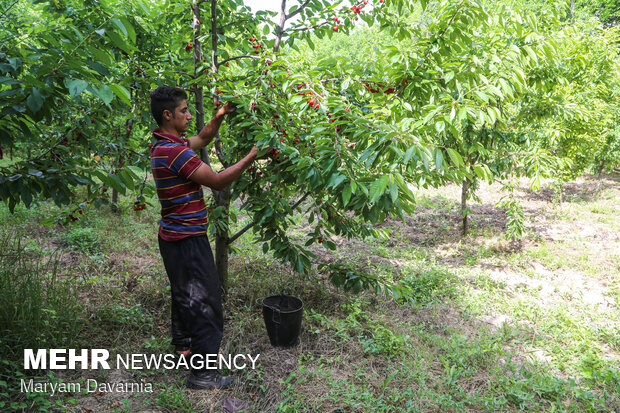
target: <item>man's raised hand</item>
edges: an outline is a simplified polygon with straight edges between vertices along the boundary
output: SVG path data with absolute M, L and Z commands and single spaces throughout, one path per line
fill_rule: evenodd
M 228 101 L 223 105 L 221 109 L 223 112 L 223 114 L 228 114 L 233 113 L 235 112 L 237 107 L 235 106 L 237 105 L 232 102 Z

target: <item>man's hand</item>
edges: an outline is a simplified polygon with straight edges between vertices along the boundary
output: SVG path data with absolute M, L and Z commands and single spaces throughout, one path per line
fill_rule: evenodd
M 257 159 L 266 159 L 272 154 L 273 150 L 273 148 L 269 146 L 266 146 L 260 149 L 260 155 L 259 155 L 257 150 Z
M 218 131 L 222 122 L 226 114 L 234 113 L 236 110 L 236 105 L 232 102 L 226 102 L 216 113 L 213 119 L 200 131 L 198 135 L 188 138 L 190 146 L 194 151 L 204 147 L 209 144 Z
M 236 106 L 233 102 L 228 101 L 228 102 L 225 103 L 220 110 L 224 115 L 226 114 L 230 114 L 235 112 L 237 107 Z
M 258 150 L 256 146 L 253 146 L 249 153 L 249 155 L 252 159 L 252 160 L 256 159 Z
M 214 172 L 208 164 L 202 163 L 189 177 L 189 179 L 195 182 L 209 187 L 216 190 L 221 190 L 231 184 L 236 179 L 251 165 L 255 158 L 257 153 L 257 149 L 255 145 L 246 156 L 242 160 L 218 173 Z

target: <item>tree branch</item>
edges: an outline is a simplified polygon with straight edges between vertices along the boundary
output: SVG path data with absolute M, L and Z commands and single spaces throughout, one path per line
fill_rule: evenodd
M 214 148 L 216 152 L 218 159 L 224 168 L 226 168 L 230 165 L 225 161 L 223 152 L 221 142 L 219 135 L 219 131 L 214 138 Z
M 211 36 L 212 48 L 211 52 L 212 56 L 212 71 L 216 74 L 218 65 L 217 62 L 217 30 L 216 7 L 216 0 L 211 0 Z
M 284 31 L 284 26 L 287 20 L 286 13 L 286 0 L 282 0 L 281 7 L 280 21 L 277 27 L 277 33 L 275 41 L 273 51 L 275 55 L 278 52 Z
M 315 29 L 326 25 L 330 23 L 327 21 L 324 22 L 310 27 L 307 27 L 291 29 L 292 32 L 306 31 Z
M 222 61 L 217 64 L 218 67 L 228 62 L 245 58 L 260 59 L 260 57 L 251 55 L 241 55 L 226 59 Z
M 5 11 L 4 10 L 0 16 L 0 18 L 4 18 L 12 7 L 19 1 L 17 0 L 15 0 Z
M 307 0 L 301 5 L 300 5 L 298 9 L 291 13 L 287 15 L 286 16 L 286 20 L 287 20 L 293 17 L 299 13 L 309 4 L 311 0 Z
M 234 235 L 230 237 L 228 243 L 230 244 L 235 241 L 235 240 L 246 232 L 251 228 L 259 222 L 256 220 L 254 220 L 248 224 Z M 302 203 L 310 194 L 310 192 L 306 192 L 297 202 L 290 206 L 293 210 L 294 209 Z

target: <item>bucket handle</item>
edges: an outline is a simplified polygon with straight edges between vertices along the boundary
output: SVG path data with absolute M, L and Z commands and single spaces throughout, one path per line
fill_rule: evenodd
M 276 324 L 281 324 L 281 315 L 279 309 L 275 307 L 269 306 L 267 304 L 267 308 L 270 308 L 272 311 L 272 321 Z M 264 305 L 261 298 L 257 298 L 256 300 L 257 304 L 262 305 Z
M 272 308 L 273 311 L 272 320 L 275 324 L 281 324 L 281 320 L 280 311 L 275 309 L 276 308 Z M 277 320 L 275 319 L 277 318 Z M 276 316 L 277 314 L 277 317 Z

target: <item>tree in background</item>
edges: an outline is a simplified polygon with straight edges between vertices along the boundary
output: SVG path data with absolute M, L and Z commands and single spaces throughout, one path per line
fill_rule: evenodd
M 215 168 L 232 164 L 254 144 L 268 149 L 267 159 L 259 162 L 233 186 L 213 193 L 209 214 L 216 245 L 216 259 L 223 286 L 227 284 L 229 250 L 239 236 L 252 228 L 258 243 L 298 271 L 308 271 L 315 257 L 308 247 L 316 242 L 334 250 L 334 236 L 379 236 L 373 225 L 389 216 L 413 212 L 414 200 L 408 184 L 426 187 L 455 182 L 462 185 L 463 225 L 467 226 L 467 200 L 473 196 L 478 182 L 528 175 L 535 190 L 543 177 L 573 171 L 573 176 L 598 164 L 613 165 L 613 158 L 601 162 L 607 152 L 588 151 L 591 145 L 605 142 L 610 148 L 617 147 L 616 93 L 617 54 L 613 31 L 569 21 L 565 2 L 551 2 L 535 9 L 499 7 L 472 0 L 423 2 L 391 1 L 324 2 L 313 0 L 291 5 L 284 1 L 280 13 L 252 13 L 240 0 L 114 4 L 76 1 L 42 3 L 19 0 L 0 15 L 9 25 L 0 32 L 3 37 L 0 59 L 2 110 L 0 114 L 0 146 L 16 149 L 15 161 L 0 167 L 0 198 L 11 207 L 52 198 L 57 204 L 70 206 L 58 220 L 68 223 L 80 218 L 74 214 L 88 203 L 106 204 L 108 188 L 121 193 L 135 190 L 135 210 L 143 209 L 152 189 L 144 171 L 151 122 L 148 110 L 148 93 L 162 83 L 186 88 L 194 95 L 197 129 L 224 100 L 236 101 L 238 110 L 217 136 L 211 156 Z M 290 237 L 294 214 L 302 214 L 310 229 L 302 241 Z M 247 218 L 240 231 L 231 234 L 230 223 L 238 220 L 229 206 L 236 201 Z M 378 286 L 379 280 L 350 279 L 349 287 Z M 88 188 L 86 200 L 74 199 L 75 189 L 82 184 Z M 518 205 L 508 202 L 515 225 L 518 234 Z M 377 39 L 370 45 L 360 43 L 369 38 Z

